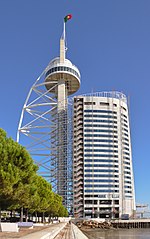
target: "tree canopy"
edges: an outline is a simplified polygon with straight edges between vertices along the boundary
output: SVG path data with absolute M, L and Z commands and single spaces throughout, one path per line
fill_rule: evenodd
M 0 129 L 0 209 L 16 209 L 23 208 L 27 209 L 31 212 L 43 212 L 41 213 L 47 212 L 51 215 L 52 214 L 55 216 L 67 216 L 67 211 L 62 204 L 62 198 L 58 195 L 53 192 L 51 184 L 49 183 L 43 178 L 37 174 L 38 167 L 34 162 L 30 155 L 25 148 L 10 138 L 8 138 L 6 132 L 2 129 Z

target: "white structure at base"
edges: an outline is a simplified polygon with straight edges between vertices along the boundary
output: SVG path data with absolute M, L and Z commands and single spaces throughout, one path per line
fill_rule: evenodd
M 101 92 L 88 95 L 78 96 L 74 98 L 74 162 L 73 179 L 74 185 L 73 189 L 74 195 L 74 213 L 75 217 L 88 217 L 111 218 L 118 218 L 125 214 L 129 214 L 129 216 L 133 216 L 135 209 L 134 177 L 133 176 L 131 144 L 130 134 L 129 115 L 126 96 L 124 94 L 117 92 Z

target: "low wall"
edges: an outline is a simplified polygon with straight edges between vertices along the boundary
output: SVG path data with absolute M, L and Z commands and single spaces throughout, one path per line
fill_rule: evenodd
M 0 223 L 1 231 L 4 232 L 19 232 L 18 223 L 9 223 L 5 222 L 7 223 Z
M 86 237 L 84 233 L 83 235 L 83 233 L 76 225 L 72 223 L 71 225 L 71 229 L 73 234 L 73 238 L 78 239 L 88 239 L 87 235 Z

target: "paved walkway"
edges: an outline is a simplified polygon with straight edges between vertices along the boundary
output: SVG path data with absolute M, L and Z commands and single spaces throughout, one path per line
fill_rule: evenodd
M 31 233 L 25 236 L 19 238 L 24 239 L 52 239 L 65 227 L 67 223 L 65 222 L 61 222 L 63 223 L 53 224 L 51 225 L 47 228 L 37 232 Z
M 54 239 L 56 236 L 56 239 L 88 239 L 79 229 L 79 228 L 72 223 L 70 224 L 65 223 L 67 222 L 62 222 L 64 223 L 54 224 L 50 225 L 49 227 L 41 231 L 35 232 L 19 238 L 24 239 Z

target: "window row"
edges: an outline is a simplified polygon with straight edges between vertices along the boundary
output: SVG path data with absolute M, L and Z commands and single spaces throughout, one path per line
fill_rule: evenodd
M 86 169 L 86 167 L 100 168 L 107 167 L 112 168 L 116 167 L 114 168 L 118 168 L 118 165 L 114 164 L 116 165 L 110 164 L 86 164 L 84 165 Z
M 83 136 L 88 137 L 102 137 L 100 138 L 104 137 L 105 139 L 105 137 L 108 138 L 118 138 L 118 136 L 117 135 L 107 134 L 108 135 L 102 134 L 86 134 Z
M 130 165 L 130 162 L 126 162 L 125 160 L 124 164 L 129 165 Z
M 118 163 L 118 160 L 114 160 L 108 159 L 109 160 L 105 159 L 103 160 L 101 159 L 85 159 L 84 162 L 93 162 L 91 163 L 100 162 L 104 162 L 108 163 L 106 162 L 111 163 Z
M 125 176 L 126 174 L 131 175 L 131 172 L 127 171 L 124 171 Z
M 127 184 L 131 184 L 131 181 L 126 181 L 125 179 L 124 183 Z
M 118 170 L 106 169 L 85 169 L 84 172 L 107 172 L 118 173 L 119 171 Z
M 84 149 L 84 152 L 109 152 L 118 153 L 118 150 L 104 149 L 99 149 L 91 148 L 89 149 Z M 92 147 L 92 145 L 90 146 Z
M 95 105 L 97 103 L 95 102 L 84 102 L 84 105 Z
M 108 193 L 114 193 L 112 192 L 117 193 L 119 193 L 119 190 L 113 190 L 110 189 L 106 190 L 86 190 L 83 192 L 88 193 L 96 193 L 94 192 L 98 193 L 102 193 L 100 192 L 105 193 L 103 192 Z
M 131 176 L 124 176 L 124 179 L 130 179 L 131 181 Z
M 102 113 L 108 113 L 117 114 L 117 112 L 109 110 L 95 110 L 91 109 L 93 110 L 84 110 L 84 112 L 89 112 Z
M 126 111 L 126 108 L 122 106 L 121 107 L 122 109 Z
M 108 185 L 102 184 L 95 184 L 94 183 L 94 188 L 98 187 L 99 188 L 103 188 L 101 187 L 106 188 L 110 187 L 115 188 L 113 187 L 118 188 L 119 186 L 120 185 L 112 184 L 106 184 Z M 83 186 L 89 188 L 93 187 L 93 185 L 91 184 L 86 184 Z
M 129 147 L 129 143 L 123 142 L 123 145 L 125 145 Z
M 132 193 L 132 191 L 125 190 L 125 193 Z
M 106 182 L 112 182 L 119 183 L 119 180 L 107 179 L 85 179 L 84 182 L 93 182 L 91 183 L 95 182 L 99 182 L 102 183 L 100 182 L 106 183 L 104 182 L 108 183 Z
M 54 72 L 61 72 L 59 71 L 63 72 L 61 71 L 65 72 L 63 71 L 68 72 L 75 74 L 78 78 L 80 78 L 79 74 L 73 69 L 69 67 L 59 66 L 60 67 L 56 67 L 49 69 L 51 70 L 48 70 L 45 77 L 46 77 L 50 74 Z
M 129 142 L 129 139 L 124 137 L 122 137 L 122 139 L 128 142 Z
M 118 158 L 118 155 L 113 155 L 107 154 L 109 155 L 105 154 L 84 154 L 84 157 L 103 157 L 108 158 L 106 157 L 111 158 Z
M 85 177 L 90 178 L 90 177 L 93 178 L 97 178 L 95 177 L 100 178 L 105 178 L 103 177 L 110 178 L 119 178 L 119 175 L 107 174 L 85 174 L 84 177 L 87 178 Z
M 110 130 L 96 129 L 84 129 L 84 132 L 99 132 L 112 133 L 116 133 L 117 135 L 117 131 L 115 130 Z
M 117 116 L 107 115 L 102 115 L 92 114 L 94 115 L 90 114 L 85 114 L 84 117 L 88 117 L 97 118 L 110 118 L 117 119 Z
M 126 123 L 122 123 L 123 128 L 125 131 L 128 130 L 128 125 Z
M 130 156 L 130 153 L 123 151 L 123 154 Z
M 123 130 L 127 132 L 128 134 L 128 129 L 127 129 L 123 127 Z
M 129 186 L 124 186 L 124 188 L 128 188 L 131 189 L 133 187 Z
M 124 159 L 130 160 L 130 157 L 126 156 L 123 156 L 123 160 Z
M 124 166 L 124 169 L 130 170 L 130 167 Z
M 128 123 L 127 120 L 123 119 L 122 120 L 123 122 Z
M 103 147 L 106 148 L 104 147 L 108 148 L 106 147 L 111 148 L 118 148 L 118 145 L 108 144 L 85 144 L 84 147 L 94 147 L 92 148 L 99 147 Z M 92 140 L 91 142 L 93 143 Z M 95 142 L 95 141 L 94 140 L 94 142 Z
M 121 134 L 125 136 L 128 137 L 128 134 L 126 133 L 123 133 Z
M 118 141 L 117 140 L 113 140 L 107 139 L 109 140 L 101 139 L 85 139 L 84 142 L 93 142 L 91 143 L 95 142 L 99 142 L 112 143 L 118 143 Z
M 123 114 L 120 115 L 127 119 L 127 116 Z
M 85 124 L 84 127 L 93 127 L 106 128 L 115 128 L 116 130 L 117 126 L 112 125 L 108 125 L 107 123 L 107 125 L 105 124 L 101 125 L 97 124 Z
M 117 124 L 117 121 L 109 120 L 105 120 L 101 119 L 103 120 L 91 119 L 85 119 L 84 122 L 97 122 L 108 123 Z

